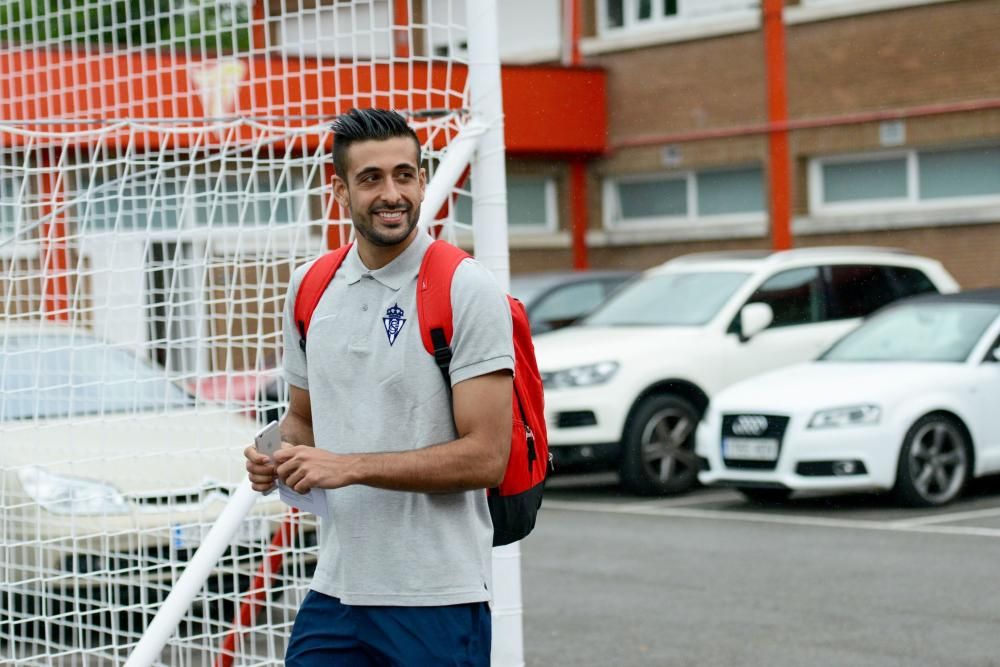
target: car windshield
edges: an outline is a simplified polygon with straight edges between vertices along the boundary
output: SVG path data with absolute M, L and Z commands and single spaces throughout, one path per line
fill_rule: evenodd
M 169 381 L 159 370 L 125 350 L 114 348 L 87 337 L 64 335 L 21 336 L 14 335 L 7 338 L 5 346 L 0 351 L 0 420 L 65 418 L 84 415 L 132 413 L 164 410 L 192 405 L 192 400 L 185 391 Z
M 967 359 L 984 332 L 1000 313 L 1000 307 L 988 304 L 927 302 L 919 304 L 898 306 L 875 316 L 839 341 L 821 357 L 820 361 L 849 362 L 876 361 L 959 362 Z
M 584 326 L 690 326 L 704 324 L 712 319 L 738 288 L 748 279 L 750 274 L 741 272 L 672 272 L 654 275 L 632 282 L 617 292 L 601 307 L 581 322 Z
M 539 294 L 558 283 L 558 279 L 548 276 L 523 276 L 511 277 L 510 282 L 510 294 L 523 303 L 528 304 L 532 303 Z

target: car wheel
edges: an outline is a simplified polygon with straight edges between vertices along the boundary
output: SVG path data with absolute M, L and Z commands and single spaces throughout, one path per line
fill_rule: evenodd
M 959 496 L 970 476 L 971 446 L 963 428 L 954 418 L 939 414 L 922 416 L 909 430 L 905 436 L 898 463 L 895 493 L 904 504 L 916 507 L 932 507 L 945 505 Z
M 741 487 L 737 487 L 737 491 L 743 495 L 747 500 L 753 503 L 763 505 L 772 505 L 783 504 L 790 498 L 792 491 L 788 489 L 758 488 Z
M 626 427 L 620 473 L 623 486 L 637 495 L 658 495 L 680 493 L 692 488 L 697 482 L 698 463 L 694 450 L 696 428 L 701 416 L 698 410 L 688 401 L 673 395 L 654 395 L 643 399 L 636 408 Z

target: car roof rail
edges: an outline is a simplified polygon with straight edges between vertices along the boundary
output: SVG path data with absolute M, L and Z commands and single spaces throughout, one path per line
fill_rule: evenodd
M 763 260 L 768 262 L 779 263 L 816 255 L 879 254 L 884 255 L 888 254 L 909 257 L 920 257 L 917 253 L 905 249 L 877 246 L 813 246 L 779 251 L 757 249 L 724 251 L 711 251 L 690 253 L 670 259 L 661 266 L 714 261 L 756 261 Z
M 788 259 L 816 254 L 840 254 L 863 253 L 891 254 L 907 256 L 917 256 L 914 252 L 905 249 L 877 246 L 811 246 L 813 247 L 797 248 L 775 252 L 773 256 L 775 260 Z
M 698 262 L 716 260 L 756 260 L 765 259 L 774 254 L 771 250 L 735 250 L 733 251 L 712 251 L 691 253 L 679 256 L 668 261 L 672 263 Z

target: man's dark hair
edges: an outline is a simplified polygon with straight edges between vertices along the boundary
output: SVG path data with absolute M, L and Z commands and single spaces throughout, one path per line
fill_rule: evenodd
M 417 165 L 420 163 L 421 146 L 416 134 L 402 115 L 394 111 L 374 108 L 362 109 L 354 108 L 336 117 L 331 127 L 334 134 L 333 160 L 336 173 L 346 180 L 347 170 L 347 153 L 351 145 L 356 142 L 373 140 L 382 141 L 398 137 L 408 137 L 413 139 L 417 152 Z

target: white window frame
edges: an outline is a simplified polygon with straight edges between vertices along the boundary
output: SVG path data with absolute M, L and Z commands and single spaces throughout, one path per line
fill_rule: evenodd
M 784 11 L 785 22 L 791 25 L 827 20 L 857 15 L 949 2 L 953 2 L 958 0 L 801 0 L 801 5 L 787 7 Z
M 586 55 L 590 55 L 645 46 L 698 39 L 757 30 L 760 25 L 760 11 L 759 2 L 755 0 L 734 0 L 729 8 L 725 0 L 718 0 L 721 6 L 717 10 L 699 12 L 695 9 L 702 0 L 678 0 L 678 11 L 676 15 L 663 16 L 664 0 L 653 0 L 652 18 L 640 21 L 637 17 L 639 0 L 623 0 L 624 26 L 614 27 L 608 25 L 606 0 L 598 0 L 595 4 L 597 12 L 597 37 L 581 39 L 581 51 Z M 743 9 L 738 5 L 752 5 Z
M 518 180 L 533 181 L 545 180 L 545 200 L 546 222 L 545 226 L 507 224 L 510 248 L 529 249 L 566 248 L 571 246 L 570 231 L 559 230 L 559 200 L 556 176 L 537 174 L 507 174 L 507 183 Z M 463 248 L 472 248 L 474 243 L 469 220 L 454 226 L 454 241 Z M 468 193 L 470 185 L 467 181 L 460 190 Z
M 604 228 L 612 229 L 661 228 L 691 224 L 693 216 L 692 212 L 697 209 L 696 192 L 692 170 L 682 172 L 659 172 L 611 177 L 605 180 L 604 191 Z M 665 181 L 684 181 L 687 210 L 687 215 L 648 216 L 639 218 L 626 219 L 623 215 L 619 189 L 620 184 L 652 183 Z
M 966 208 L 988 206 L 1000 206 L 1000 193 L 993 194 L 925 199 L 920 199 L 919 154 L 976 148 L 968 145 L 953 146 L 942 146 L 923 150 L 917 149 L 898 150 L 831 156 L 815 157 L 810 160 L 808 171 L 808 194 L 810 214 L 818 216 L 857 215 L 877 213 L 933 211 L 945 209 Z M 896 159 L 901 157 L 906 159 L 907 193 L 905 197 L 846 202 L 828 203 L 824 201 L 823 170 L 824 165 Z M 993 143 L 982 147 L 998 147 Z
M 760 168 L 763 175 L 763 169 L 759 164 L 747 165 L 735 165 L 701 170 L 671 171 L 607 177 L 604 183 L 604 228 L 610 232 L 617 230 L 684 230 L 687 236 L 693 233 L 697 236 L 698 229 L 705 230 L 730 229 L 734 227 L 752 228 L 765 223 L 768 215 L 766 201 L 763 210 L 756 212 L 701 215 L 698 209 L 698 199 L 697 178 L 699 174 L 706 174 L 721 170 Z M 665 180 L 684 180 L 686 186 L 687 214 L 682 216 L 650 216 L 625 220 L 622 216 L 618 185 L 622 183 L 656 182 Z M 696 229 L 691 229 L 692 224 L 697 225 Z
M 40 234 L 33 234 L 32 238 L 4 244 L 0 248 L 0 259 L 9 260 L 17 260 L 38 257 L 40 250 Z M 33 230 L 40 227 L 40 221 L 33 216 L 25 216 L 26 209 L 22 206 L 19 224 L 15 228 L 15 238 L 21 230 Z M 16 176 L 12 177 L 16 187 L 20 187 L 22 201 L 29 200 L 32 193 L 31 183 L 35 180 L 25 175 L 20 178 L 20 185 Z
M 302 224 L 310 221 L 310 201 L 322 188 L 307 188 L 300 173 L 293 173 L 293 169 L 285 169 L 285 177 L 289 183 L 289 194 L 299 218 L 289 224 L 271 225 L 265 224 L 240 227 L 223 225 L 208 227 L 197 224 L 194 218 L 194 208 L 189 206 L 180 218 L 177 229 L 149 230 L 91 230 L 86 236 L 98 236 L 111 233 L 126 239 L 147 239 L 151 241 L 203 242 L 211 238 L 213 248 L 221 252 L 241 252 L 290 251 L 303 245 L 303 234 L 308 234 Z M 72 211 L 86 204 L 75 202 L 66 208 Z M 181 197 L 186 197 L 188 193 L 183 188 L 176 193 Z M 73 223 L 75 215 L 67 214 L 68 220 Z M 81 197 L 86 190 L 79 189 L 77 193 Z M 210 190 L 198 195 L 211 196 Z M 213 172 L 210 177 L 217 178 L 219 172 Z M 318 220 L 317 224 L 325 224 L 325 220 Z
M 522 175 L 507 175 L 507 182 L 534 182 L 543 181 L 544 191 L 545 222 L 543 226 L 527 224 L 518 224 L 508 221 L 508 227 L 510 234 L 527 235 L 552 234 L 558 230 L 558 194 L 555 179 L 550 176 L 534 176 L 526 174 Z
M 817 190 L 817 183 L 821 189 L 820 164 L 838 160 L 857 161 L 870 157 L 874 159 L 889 155 L 930 153 L 939 150 L 960 150 L 964 148 L 975 148 L 977 144 L 946 145 L 923 150 L 911 149 L 837 156 L 822 156 L 810 159 L 807 170 L 809 209 L 808 215 L 796 217 L 793 223 L 793 233 L 797 235 L 827 234 L 855 231 L 932 227 L 977 224 L 995 224 L 1000 217 L 1000 194 L 919 200 L 919 163 L 916 157 L 908 158 L 908 185 L 911 196 L 881 201 L 883 206 L 876 206 L 876 200 L 868 200 L 861 204 L 822 205 L 822 192 Z M 979 144 L 980 146 L 997 147 L 993 144 Z
M 917 181 L 915 151 L 909 150 L 889 151 L 814 158 L 809 163 L 808 187 L 810 211 L 816 213 L 838 213 L 845 214 L 860 213 L 877 209 L 886 210 L 914 205 L 919 201 L 915 186 Z M 906 196 L 898 198 L 870 199 L 856 202 L 844 202 L 828 203 L 824 202 L 825 192 L 823 181 L 823 166 L 830 165 L 865 162 L 878 162 L 902 158 L 906 161 Z

